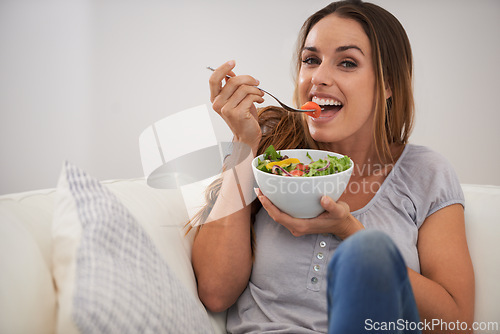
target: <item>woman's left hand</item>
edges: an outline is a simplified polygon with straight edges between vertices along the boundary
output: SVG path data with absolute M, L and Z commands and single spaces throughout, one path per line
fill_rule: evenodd
M 335 235 L 342 239 L 342 240 L 364 228 L 362 224 L 355 218 L 351 215 L 349 207 L 347 203 L 340 201 L 336 202 L 331 198 L 325 195 L 321 199 L 321 205 L 326 211 L 316 217 L 307 219 L 295 218 L 283 212 L 278 208 L 266 197 L 262 194 L 261 189 L 257 190 L 258 198 L 272 219 L 286 228 L 296 237 L 308 234 L 330 233 Z

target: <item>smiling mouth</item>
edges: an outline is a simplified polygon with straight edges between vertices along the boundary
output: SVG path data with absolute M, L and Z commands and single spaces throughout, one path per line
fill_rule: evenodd
M 343 105 L 341 102 L 334 99 L 329 99 L 319 98 L 315 96 L 312 98 L 312 102 L 314 102 L 318 104 L 321 108 L 322 109 L 320 118 L 326 117 L 330 117 L 332 116 L 342 109 Z

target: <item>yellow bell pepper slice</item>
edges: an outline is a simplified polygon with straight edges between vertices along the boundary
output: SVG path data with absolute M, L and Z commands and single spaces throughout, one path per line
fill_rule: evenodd
M 289 158 L 282 160 L 268 163 L 266 166 L 267 169 L 273 169 L 271 168 L 275 165 L 281 166 L 279 167 L 287 166 L 293 163 L 300 163 L 300 160 L 296 158 Z

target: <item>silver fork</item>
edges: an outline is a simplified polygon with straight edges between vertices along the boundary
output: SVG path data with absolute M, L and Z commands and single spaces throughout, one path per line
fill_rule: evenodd
M 292 112 L 313 112 L 316 110 L 312 109 L 299 109 L 293 108 L 283 103 L 277 98 L 273 95 L 267 91 L 259 87 L 257 87 L 258 89 L 267 94 L 276 100 L 280 105 L 282 107 L 286 110 Z M 206 68 L 212 71 L 215 71 L 215 69 L 209 66 Z M 226 75 L 226 78 L 230 79 L 232 77 L 228 75 Z

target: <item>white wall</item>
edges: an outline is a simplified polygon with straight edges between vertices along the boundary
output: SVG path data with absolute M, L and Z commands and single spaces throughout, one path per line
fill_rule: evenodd
M 237 60 L 237 72 L 251 74 L 260 80 L 262 86 L 290 103 L 292 94 L 291 59 L 297 33 L 306 17 L 330 1 L 262 0 L 243 2 L 215 0 L 209 1 L 131 0 L 0 0 L 0 194 L 55 186 L 63 160 L 68 159 L 100 179 L 137 177 L 142 175 L 137 136 L 150 124 L 180 110 L 209 102 L 206 65 L 217 66 L 229 59 Z M 449 158 L 456 168 L 462 183 L 500 184 L 500 158 L 498 153 L 500 114 L 496 96 L 500 93 L 500 45 L 497 33 L 500 29 L 500 0 L 465 1 L 459 0 L 422 1 L 374 0 L 397 16 L 406 28 L 412 44 L 415 58 L 415 87 L 417 106 L 417 122 L 412 142 L 431 146 Z M 217 123 L 220 139 L 228 139 L 228 131 Z

